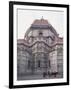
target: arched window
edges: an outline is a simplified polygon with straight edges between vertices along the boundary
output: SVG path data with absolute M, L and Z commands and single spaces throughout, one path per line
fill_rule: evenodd
M 40 60 L 38 60 L 38 67 L 40 67 Z
M 29 59 L 28 62 L 28 68 L 30 68 L 30 64 L 31 64 Z
M 39 35 L 43 35 L 43 33 L 41 32 L 39 32 Z

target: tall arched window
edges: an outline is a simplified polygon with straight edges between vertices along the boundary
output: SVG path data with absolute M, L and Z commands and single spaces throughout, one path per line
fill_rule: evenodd
M 40 60 L 38 60 L 38 67 L 40 67 Z
M 28 62 L 28 68 L 30 68 L 30 64 L 31 64 L 29 59 Z

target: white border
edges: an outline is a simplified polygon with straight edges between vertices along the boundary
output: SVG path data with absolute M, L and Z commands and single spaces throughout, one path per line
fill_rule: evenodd
M 66 39 L 67 41 L 67 18 L 66 14 L 67 16 L 66 12 L 67 14 L 67 9 L 65 8 L 49 7 L 48 8 L 44 7 L 40 6 L 41 7 L 37 6 L 33 6 L 21 5 L 15 5 L 13 6 L 14 10 L 14 16 L 13 14 L 14 18 L 13 22 L 14 26 L 13 28 L 14 34 L 14 38 L 13 43 L 14 41 L 13 45 L 14 43 L 13 47 L 14 45 L 13 52 L 13 57 L 14 55 L 13 60 L 14 70 L 13 71 L 14 75 L 13 73 L 14 80 L 13 78 L 14 85 L 22 85 L 35 84 L 39 84 L 48 83 L 46 84 L 51 83 L 57 83 L 66 82 L 67 80 L 67 52 L 66 54 L 67 50 L 66 48 L 67 46 L 66 42 L 67 43 Z M 27 80 L 23 81 L 25 80 L 21 81 L 17 81 L 17 35 L 16 37 L 17 33 L 17 26 L 16 28 L 17 22 L 16 24 L 17 18 L 16 17 L 17 13 L 16 10 L 18 9 L 16 8 L 27 9 L 25 8 L 29 9 L 33 9 L 31 8 L 35 9 L 48 10 L 53 10 L 64 11 L 64 26 L 65 24 L 64 31 L 64 49 L 63 47 L 64 51 L 63 55 L 64 53 L 63 58 L 64 58 L 63 61 L 64 64 L 63 69 L 64 74 L 63 77 L 65 78 L 59 79 L 52 79 L 38 80 Z

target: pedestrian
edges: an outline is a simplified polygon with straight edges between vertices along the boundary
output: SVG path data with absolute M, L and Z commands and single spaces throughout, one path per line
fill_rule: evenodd
M 46 77 L 47 73 L 45 72 L 43 72 L 43 77 Z

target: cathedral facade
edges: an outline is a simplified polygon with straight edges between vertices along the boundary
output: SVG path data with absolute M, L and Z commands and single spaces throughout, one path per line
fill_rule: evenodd
M 63 76 L 63 38 L 61 37 L 59 37 L 59 35 L 54 28 L 48 21 L 48 20 L 42 18 L 40 19 L 36 19 L 31 25 L 27 31 L 26 30 L 25 37 L 22 39 L 18 39 L 17 42 L 17 79 L 19 80 L 26 79 L 24 80 L 30 79 L 31 76 L 31 79 L 38 79 L 49 78 L 47 79 L 52 78 L 62 78 Z

